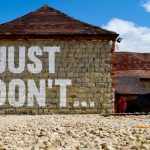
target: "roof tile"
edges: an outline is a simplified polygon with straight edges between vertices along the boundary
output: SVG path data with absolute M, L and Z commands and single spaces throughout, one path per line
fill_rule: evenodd
M 116 64 L 115 62 L 116 70 L 116 75 L 127 76 L 137 76 L 141 78 L 150 78 L 150 53 L 140 53 L 124 52 L 117 52 L 116 55 Z
M 116 38 L 118 35 L 114 32 L 106 30 L 96 26 L 90 25 L 86 23 L 80 21 L 68 16 L 67 15 L 56 10 L 48 6 L 44 6 L 39 9 L 24 16 L 10 22 L 0 25 L 0 36 L 9 35 L 35 35 L 91 35 L 108 36 L 112 35 L 113 36 Z
M 117 76 L 116 78 L 116 82 L 115 89 L 116 87 L 116 92 L 122 94 L 145 94 L 146 92 L 144 89 L 144 88 L 138 77 L 121 76 L 120 76 Z

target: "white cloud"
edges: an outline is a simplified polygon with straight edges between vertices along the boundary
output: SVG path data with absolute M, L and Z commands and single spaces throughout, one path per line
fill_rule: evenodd
M 122 43 L 117 43 L 118 47 L 119 48 L 115 50 L 118 51 L 123 51 L 140 52 L 149 52 L 150 54 L 150 28 L 141 26 L 138 26 L 132 22 L 123 20 L 117 18 L 113 18 L 106 26 L 103 26 L 103 28 L 117 32 L 119 35 L 120 33 L 120 37 L 123 38 L 121 42 Z
M 147 1 L 147 2 L 142 5 L 148 13 L 149 11 L 150 13 L 150 0 Z

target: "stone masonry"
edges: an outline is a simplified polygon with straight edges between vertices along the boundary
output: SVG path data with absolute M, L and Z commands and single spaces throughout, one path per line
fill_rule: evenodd
M 34 107 L 30 107 L 25 104 L 21 107 L 15 108 L 9 105 L 8 98 L 3 106 L 0 106 L 0 114 L 43 114 L 64 113 L 68 113 L 72 114 L 77 113 L 114 113 L 114 89 L 112 85 L 113 82 L 111 73 L 112 71 L 112 46 L 109 40 L 98 40 L 88 41 L 84 40 L 80 41 L 71 41 L 46 39 L 40 40 L 0 40 L 0 46 L 15 46 L 15 58 L 16 65 L 18 62 L 18 46 L 26 46 L 26 48 L 33 46 L 39 46 L 42 50 L 43 46 L 56 46 L 60 47 L 60 52 L 55 54 L 55 73 L 51 74 L 47 71 L 48 65 L 48 57 L 45 52 L 43 55 L 37 57 L 43 62 L 43 69 L 41 73 L 36 74 L 32 74 L 27 71 L 27 67 L 24 72 L 20 74 L 16 74 L 10 73 L 7 69 L 4 73 L 0 74 L 0 79 L 4 81 L 7 86 L 12 79 L 22 79 L 26 83 L 28 79 L 34 79 L 38 88 L 39 79 L 45 79 L 49 78 L 53 80 L 58 79 L 70 79 L 73 84 L 67 87 L 67 105 L 65 108 L 61 108 L 59 104 L 60 92 L 60 86 L 55 86 L 46 89 L 46 107 L 39 107 L 36 101 Z M 30 62 L 27 56 L 25 61 Z M 17 89 L 16 91 L 16 97 L 17 95 Z

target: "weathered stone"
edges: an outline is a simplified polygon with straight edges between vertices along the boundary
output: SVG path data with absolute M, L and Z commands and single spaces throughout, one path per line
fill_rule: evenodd
M 72 85 L 67 87 L 67 95 L 66 93 L 67 101 L 67 107 L 63 109 L 65 113 L 70 113 L 70 109 L 72 108 L 73 112 L 81 113 L 82 107 L 86 113 L 84 101 L 88 102 L 87 103 L 86 107 L 90 109 L 97 108 L 99 107 L 99 113 L 106 112 L 112 112 L 113 108 L 114 94 L 113 95 L 114 90 L 112 86 L 111 65 L 109 60 L 111 60 L 111 53 L 110 49 L 109 42 L 97 41 L 82 41 L 78 42 L 74 41 L 36 40 L 32 40 L 28 41 L 24 40 L 19 40 L 13 41 L 5 40 L 1 41 L 1 45 L 6 46 L 13 46 L 17 47 L 23 45 L 29 47 L 36 45 L 40 46 L 41 49 L 45 46 L 60 46 L 60 52 L 56 53 L 55 60 L 55 73 L 49 73 L 47 70 L 49 66 L 47 59 L 48 59 L 48 55 L 43 52 L 43 55 L 38 58 L 42 61 L 43 68 L 41 73 L 35 74 L 29 73 L 26 67 L 25 71 L 20 74 L 13 74 L 8 71 L 0 74 L 1 79 L 8 85 L 11 80 L 15 78 L 22 79 L 26 84 L 29 79 L 34 79 L 38 87 L 39 79 L 49 78 L 54 80 L 58 78 L 63 79 L 69 79 L 72 81 Z M 62 109 L 59 105 L 60 97 L 60 88 L 58 87 L 46 88 L 46 105 L 44 109 L 40 109 L 35 99 L 34 107 L 27 107 L 27 99 L 23 107 L 18 109 L 14 112 L 13 107 L 9 112 L 4 109 L 0 110 L 0 114 L 9 113 L 14 113 L 21 114 L 19 113 L 35 114 L 39 113 L 40 114 L 45 113 L 43 114 L 48 114 L 50 109 L 52 114 L 52 111 L 56 112 Z M 18 64 L 18 49 L 15 55 L 15 63 Z M 8 98 L 6 101 L 6 108 L 10 109 Z M 26 55 L 26 60 L 29 64 L 31 62 Z M 91 112 L 88 109 L 87 113 Z M 80 110 L 74 110 L 76 109 L 80 108 Z M 100 107 L 102 104 L 102 108 Z

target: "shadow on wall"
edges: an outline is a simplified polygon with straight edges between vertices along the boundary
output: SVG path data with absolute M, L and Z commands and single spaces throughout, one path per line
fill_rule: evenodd
M 118 113 L 149 113 L 150 111 L 150 93 L 146 94 L 143 94 L 132 99 L 128 99 L 127 97 L 123 96 L 119 95 L 121 94 L 116 93 L 115 96 L 115 112 Z

